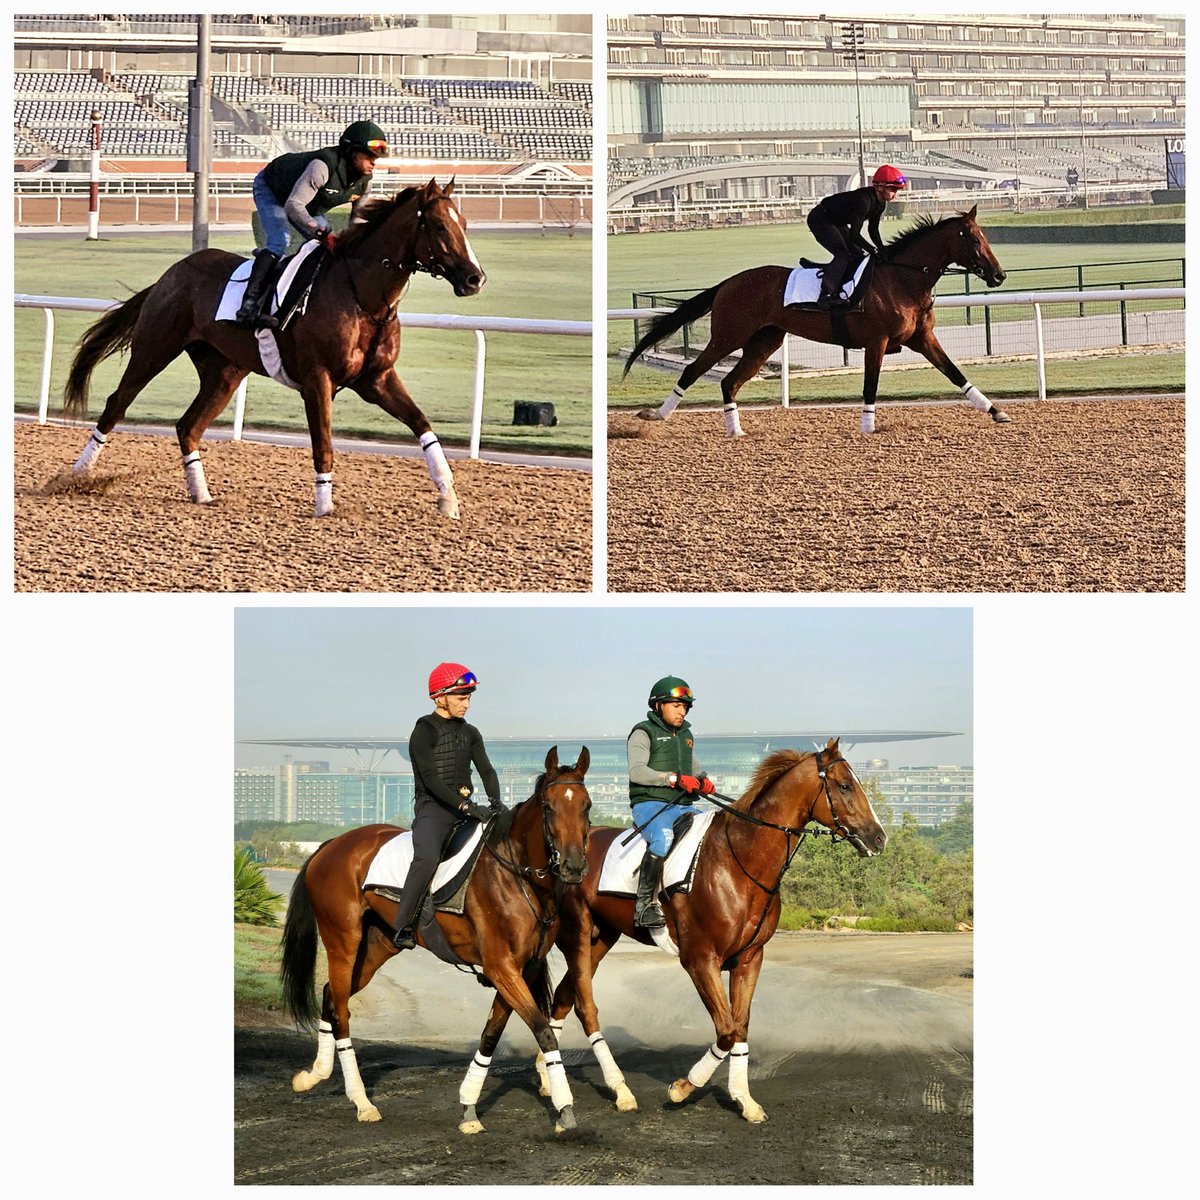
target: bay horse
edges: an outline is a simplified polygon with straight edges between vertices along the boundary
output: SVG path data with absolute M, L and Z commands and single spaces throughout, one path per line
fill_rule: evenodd
M 562 903 L 585 876 L 590 798 L 583 780 L 591 757 L 584 746 L 574 766 L 559 763 L 557 746 L 550 750 L 532 796 L 486 825 L 483 848 L 467 882 L 463 914 L 437 912 L 436 920 L 451 948 L 465 964 L 476 966 L 496 991 L 492 1009 L 459 1095 L 464 1108 L 463 1133 L 482 1130 L 473 1110 L 509 1013 L 515 1010 L 529 1027 L 549 1065 L 549 1087 L 559 1130 L 574 1128 L 573 1099 L 547 1016 L 550 994 L 545 959 L 556 937 Z M 311 1028 L 319 1019 L 317 1053 L 312 1068 L 296 1073 L 291 1084 L 295 1092 L 306 1092 L 332 1074 L 335 1056 L 340 1064 L 347 1096 L 354 1103 L 359 1121 L 380 1121 L 380 1110 L 367 1097 L 350 1036 L 349 1002 L 398 951 L 391 940 L 397 903 L 362 888 L 370 863 L 383 845 L 404 831 L 395 825 L 377 824 L 350 830 L 323 844 L 306 860 L 293 887 L 284 926 L 281 983 L 287 1009 L 301 1025 Z M 327 952 L 328 976 L 319 1008 L 313 991 L 318 935 Z M 418 930 L 418 944 L 426 946 L 424 935 Z
M 628 356 L 622 377 L 648 348 L 711 311 L 710 338 L 705 348 L 681 373 L 674 388 L 658 409 L 641 410 L 639 417 L 666 420 L 692 384 L 725 357 L 741 349 L 741 359 L 721 380 L 727 434 L 742 436 L 736 398 L 744 383 L 754 377 L 789 332 L 813 341 L 863 349 L 864 375 L 860 428 L 863 433 L 875 433 L 875 400 L 884 356 L 906 346 L 919 353 L 960 389 L 965 399 L 999 424 L 1010 418 L 969 381 L 944 350 L 934 332 L 933 288 L 944 273 L 954 264 L 979 277 L 990 287 L 998 287 L 1006 277 L 976 219 L 976 208 L 938 221 L 926 215 L 895 237 L 876 258 L 860 311 L 828 312 L 784 306 L 784 294 L 791 267 L 763 266 L 743 271 L 680 304 L 674 311 L 656 317 Z
M 335 393 L 345 387 L 407 425 L 417 438 L 439 496 L 439 513 L 454 520 L 460 514 L 452 474 L 438 439 L 394 369 L 400 346 L 397 304 L 414 271 L 446 279 L 460 298 L 477 294 L 487 279 L 466 238 L 466 222 L 451 197 L 455 181 L 442 188 L 432 178 L 426 185 L 363 201 L 355 208 L 355 221 L 337 240 L 319 274 L 305 312 L 274 333 L 279 363 L 265 366 L 256 331 L 215 317 L 227 282 L 242 258 L 220 249 L 199 250 L 173 265 L 155 282 L 101 317 L 81 338 L 64 388 L 64 412 L 75 417 L 86 415 L 89 378 L 97 364 L 116 352 L 129 350 L 129 362 L 71 473 L 90 472 L 106 441 L 140 391 L 183 352 L 188 354 L 199 376 L 199 391 L 176 425 L 189 497 L 196 504 L 212 502 L 198 450 L 203 435 L 249 373 L 271 375 L 297 389 L 303 398 L 316 477 L 316 516 L 332 514 L 332 406 Z
M 821 750 L 805 752 L 787 749 L 772 753 L 759 765 L 743 797 L 715 814 L 701 844 L 690 891 L 661 896 L 668 935 L 712 1020 L 717 1039 L 685 1076 L 668 1088 L 670 1102 L 680 1103 L 710 1080 L 716 1069 L 729 1058 L 729 1092 L 748 1122 L 763 1122 L 767 1115 L 751 1095 L 748 1084 L 750 1009 L 766 946 L 776 929 L 782 911 L 779 891 L 783 876 L 807 834 L 806 825 L 813 820 L 865 857 L 883 852 L 887 839 L 868 798 L 834 738 Z M 611 844 L 629 831 L 596 826 L 589 842 L 589 867 L 582 884 L 567 898 L 558 943 L 569 968 L 554 994 L 550 1024 L 558 1031 L 574 1006 L 620 1111 L 636 1110 L 637 1104 L 601 1032 L 591 979 L 600 962 L 622 936 L 653 945 L 651 933 L 633 924 L 634 898 L 598 892 L 604 858 Z M 729 971 L 728 998 L 720 980 L 723 971 Z

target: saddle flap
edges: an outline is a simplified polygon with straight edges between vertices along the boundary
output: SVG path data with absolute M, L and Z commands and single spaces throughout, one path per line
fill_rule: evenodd
M 802 258 L 799 265 L 791 271 L 785 285 L 784 294 L 784 306 L 802 305 L 815 305 L 820 295 L 821 280 L 828 263 L 820 264 Z M 875 261 L 874 255 L 862 258 L 852 278 L 842 287 L 842 298 L 849 307 L 859 307 L 869 284 Z
M 662 890 L 667 893 L 690 890 L 700 847 L 714 816 L 714 810 L 698 814 L 680 814 L 691 818 L 684 831 L 676 836 L 664 864 Z M 638 872 L 646 850 L 646 842 L 639 833 L 626 842 L 629 833 L 622 832 L 610 845 L 601 868 L 598 891 L 603 893 L 633 897 L 636 893 Z
M 465 883 L 482 847 L 482 825 L 472 820 L 459 823 L 451 834 L 431 885 L 435 903 L 448 911 L 462 912 L 461 904 L 456 908 L 451 905 L 460 892 L 465 894 Z M 362 887 L 400 892 L 412 861 L 412 835 L 404 830 L 382 846 L 369 866 Z

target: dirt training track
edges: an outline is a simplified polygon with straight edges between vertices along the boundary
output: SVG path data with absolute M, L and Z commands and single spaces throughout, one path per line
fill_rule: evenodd
M 307 449 L 228 441 L 204 442 L 204 465 L 215 503 L 201 507 L 188 501 L 177 443 L 171 437 L 115 432 L 89 479 L 63 480 L 89 434 L 86 428 L 15 424 L 14 585 L 17 592 L 368 592 L 585 591 L 591 589 L 591 476 L 585 471 L 462 461 L 452 463 L 463 516 L 456 522 L 438 516 L 435 491 L 423 460 L 355 452 L 335 455 L 333 517 L 314 517 L 312 461 Z
M 712 1024 L 682 967 L 660 951 L 621 941 L 595 977 L 603 1031 L 640 1105 L 635 1113 L 618 1113 L 576 1019 L 569 1018 L 561 1044 L 579 1128 L 556 1137 L 549 1100 L 537 1095 L 533 1037 L 522 1023 L 510 1020 L 477 1108 L 487 1133 L 460 1135 L 458 1092 L 487 1014 L 491 993 L 423 950 L 399 955 L 352 1003 L 352 1033 L 366 1090 L 383 1115 L 380 1123 L 360 1124 L 338 1074 L 303 1096 L 291 1092 L 290 1077 L 313 1062 L 316 1036 L 251 1022 L 235 1029 L 235 1184 L 332 1184 L 541 1185 L 972 1184 L 973 1170 L 972 934 L 864 934 L 844 933 L 777 934 L 767 948 L 751 1022 L 749 1083 L 769 1119 L 759 1126 L 745 1122 L 728 1093 L 724 1067 L 683 1106 L 668 1103 L 667 1086 L 690 1069 L 713 1039 Z
M 860 435 L 857 408 L 741 409 L 745 438 L 727 438 L 721 412 L 677 410 L 668 422 L 641 421 L 634 413 L 610 414 L 608 448 L 608 584 L 610 591 L 863 591 L 1110 592 L 1183 590 L 1185 551 L 1184 398 L 1031 402 L 1007 405 L 1012 423 L 998 426 L 969 407 L 879 406 L 876 435 Z M 663 486 L 682 471 L 680 487 Z

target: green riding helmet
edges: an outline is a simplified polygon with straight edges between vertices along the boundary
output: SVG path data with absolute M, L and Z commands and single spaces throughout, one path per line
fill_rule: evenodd
M 344 130 L 339 141 L 340 148 L 346 151 L 357 149 L 368 153 L 376 157 L 388 154 L 387 137 L 380 127 L 370 120 L 360 120 L 352 123 Z
M 656 682 L 651 689 L 648 704 L 652 707 L 658 704 L 673 701 L 684 703 L 690 710 L 695 698 L 689 685 L 681 677 L 667 676 Z

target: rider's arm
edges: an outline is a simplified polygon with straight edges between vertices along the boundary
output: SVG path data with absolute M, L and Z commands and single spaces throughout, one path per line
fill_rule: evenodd
M 290 222 L 306 236 L 312 236 L 328 227 L 328 222 L 323 218 L 316 218 L 307 211 L 307 206 L 318 194 L 320 190 L 329 180 L 329 170 L 327 165 L 319 159 L 314 159 L 297 181 L 284 205 L 285 214 Z
M 883 250 L 884 243 L 881 237 L 879 229 L 879 219 L 883 212 L 882 205 L 877 213 L 874 209 L 868 219 L 868 230 L 875 249 Z M 873 247 L 867 247 L 868 251 Z
M 409 742 L 409 755 L 414 774 L 419 777 L 426 791 L 444 807 L 457 814 L 465 800 L 438 776 L 434 752 L 435 744 L 435 734 L 424 721 L 419 721 L 414 729 Z
M 627 744 L 627 752 L 629 776 L 631 782 L 648 786 L 673 786 L 670 773 L 654 770 L 649 767 L 649 761 L 651 745 L 649 736 L 644 729 L 636 729 L 631 732 Z
M 498 776 L 488 757 L 481 734 L 475 729 L 471 753 L 473 764 L 489 800 L 500 800 L 500 788 Z

